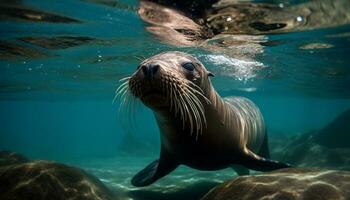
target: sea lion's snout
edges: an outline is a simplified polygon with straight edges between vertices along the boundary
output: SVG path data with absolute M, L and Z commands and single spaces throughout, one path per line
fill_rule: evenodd
M 159 71 L 160 65 L 156 63 L 147 63 L 149 64 L 145 64 L 141 66 L 140 67 L 143 74 L 146 79 L 152 79 L 156 77 Z
M 129 84 L 131 91 L 135 97 L 140 99 L 144 104 L 150 107 L 162 107 L 167 106 L 167 100 L 166 102 L 167 94 L 165 88 L 166 81 L 165 80 L 165 72 L 161 62 L 157 62 L 157 60 L 149 60 L 145 61 L 139 65 L 136 71 L 130 79 Z

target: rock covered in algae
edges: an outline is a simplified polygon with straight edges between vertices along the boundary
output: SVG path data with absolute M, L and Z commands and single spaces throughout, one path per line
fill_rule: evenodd
M 350 199 L 350 172 L 342 171 L 336 171 L 328 170 L 324 171 L 315 169 L 291 168 L 274 171 L 270 173 L 252 176 L 242 176 L 226 182 L 214 188 L 201 199 L 204 200 L 223 200 L 229 199 L 252 200 L 331 200 L 341 200 Z
M 14 152 L 8 151 L 0 151 L 0 167 L 15 164 L 19 164 L 24 163 L 29 161 L 26 157 L 20 154 Z
M 34 161 L 21 164 L 5 166 L 0 168 L 0 200 L 18 200 L 22 199 L 31 200 L 47 199 L 54 200 L 64 200 L 68 199 L 75 200 L 109 200 L 113 198 L 111 192 L 96 178 L 80 169 L 53 162 L 45 161 Z

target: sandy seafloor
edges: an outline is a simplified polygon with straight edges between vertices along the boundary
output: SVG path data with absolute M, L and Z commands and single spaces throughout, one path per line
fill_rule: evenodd
M 139 188 L 132 186 L 130 182 L 132 177 L 141 169 L 157 158 L 157 153 L 153 156 L 142 156 L 128 155 L 124 154 L 111 158 L 104 158 L 91 160 L 73 161 L 67 163 L 81 168 L 89 172 L 97 177 L 119 197 L 122 199 L 149 200 L 166 199 L 199 199 L 213 187 L 220 183 L 233 177 L 237 176 L 233 169 L 229 168 L 223 170 L 213 171 L 199 171 L 185 166 L 181 166 L 171 173 L 156 182 L 150 186 Z

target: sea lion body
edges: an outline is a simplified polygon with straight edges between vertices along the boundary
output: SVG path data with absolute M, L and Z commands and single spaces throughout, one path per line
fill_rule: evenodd
M 235 97 L 228 100 L 219 99 L 221 108 L 210 104 L 205 105 L 205 111 L 206 121 L 209 122 L 203 132 L 197 139 L 189 134 L 190 130 L 182 130 L 181 120 L 175 120 L 172 116 L 167 113 L 159 114 L 155 113 L 156 119 L 160 130 L 163 147 L 180 163 L 199 170 L 216 170 L 226 168 L 233 164 L 240 164 L 242 153 L 243 155 L 245 146 L 257 153 L 258 153 L 262 145 L 265 134 L 265 129 L 261 114 L 257 107 L 248 99 L 240 97 Z M 232 125 L 226 125 L 223 113 L 227 109 L 233 111 L 238 109 L 245 110 L 248 106 L 251 112 L 245 116 L 238 116 L 230 117 L 233 119 L 226 121 Z M 245 127 L 260 127 L 253 130 L 245 130 L 243 134 L 241 123 L 248 122 Z
M 289 165 L 268 159 L 269 155 L 266 132 L 262 115 L 254 103 L 244 97 L 233 97 L 223 100 L 214 89 L 209 78 L 212 74 L 193 56 L 181 52 L 173 51 L 156 55 L 142 62 L 135 73 L 118 89 L 118 93 L 125 94 L 129 91 L 135 98 L 139 98 L 143 103 L 153 111 L 160 131 L 161 149 L 159 158 L 138 173 L 132 180 L 132 184 L 136 186 L 147 186 L 169 173 L 182 164 L 200 170 L 215 170 L 233 167 L 239 175 L 250 173 L 248 169 L 263 171 L 268 171 L 281 168 L 289 167 Z

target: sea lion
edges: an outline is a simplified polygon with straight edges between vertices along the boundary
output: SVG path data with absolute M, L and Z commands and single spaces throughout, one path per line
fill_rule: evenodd
M 265 128 L 263 118 L 258 108 L 248 99 L 241 97 L 235 97 L 227 99 L 222 99 L 212 86 L 209 76 L 213 76 L 198 59 L 188 54 L 175 51 L 170 51 L 156 55 L 143 61 L 132 76 L 124 79 L 125 81 L 117 90 L 117 96 L 120 95 L 123 103 L 127 102 L 128 95 L 141 100 L 143 104 L 152 109 L 160 131 L 161 146 L 160 157 L 138 173 L 132 179 L 132 185 L 137 186 L 147 186 L 171 172 L 181 164 L 200 170 L 217 170 L 235 166 L 236 171 L 240 174 L 249 174 L 248 169 L 260 171 L 267 171 L 289 167 L 289 165 L 268 159 L 269 153 Z

